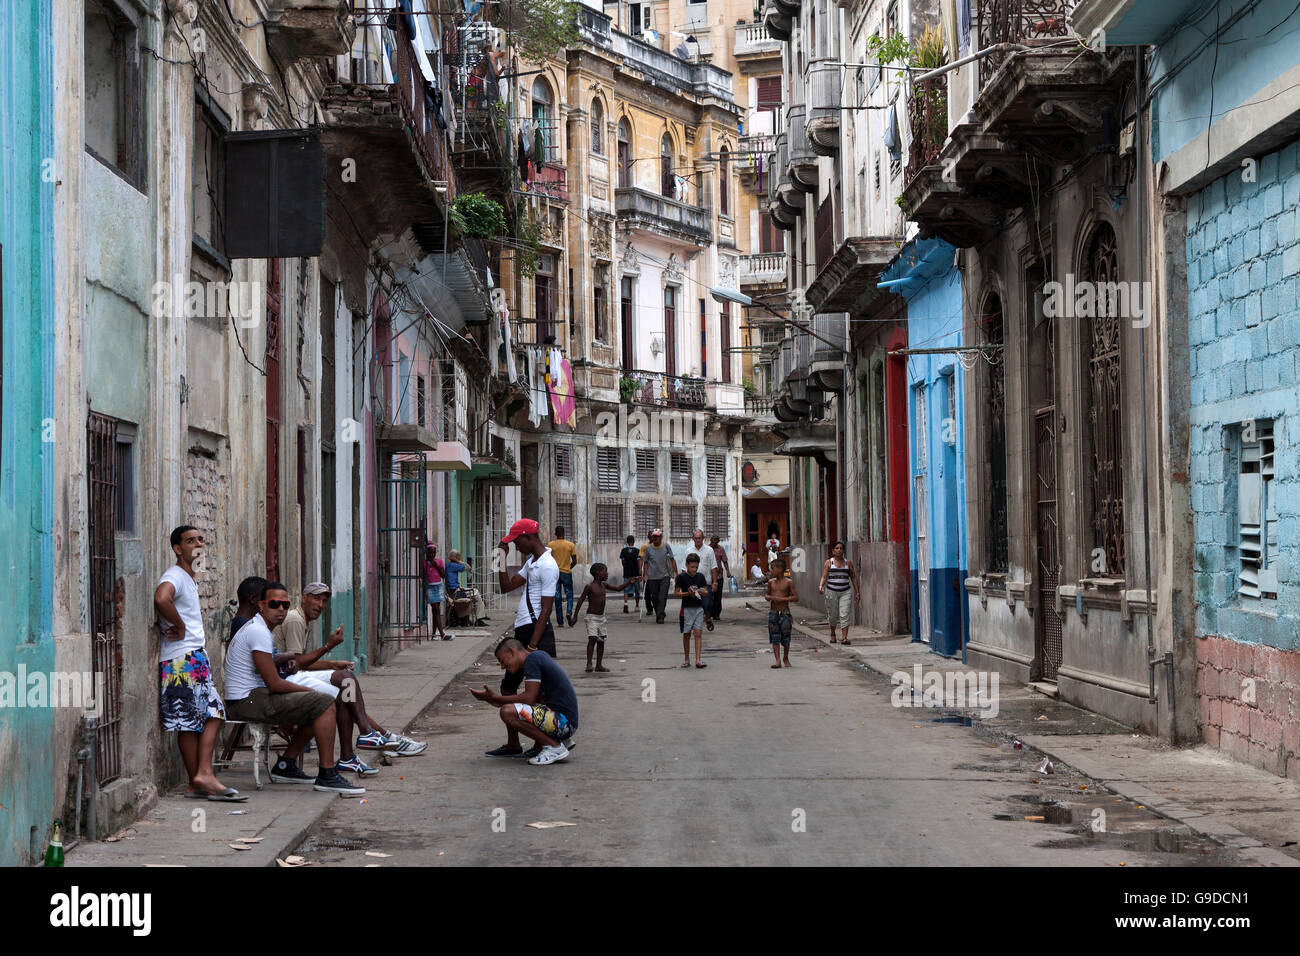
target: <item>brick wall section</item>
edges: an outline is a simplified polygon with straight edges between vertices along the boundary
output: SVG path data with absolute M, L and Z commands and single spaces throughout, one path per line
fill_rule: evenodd
M 224 544 L 218 532 L 223 528 L 220 507 L 226 496 L 225 481 L 217 460 L 191 450 L 186 457 L 185 489 L 186 522 L 198 528 L 204 534 L 206 558 L 203 569 L 196 582 L 206 629 L 210 618 L 226 601 L 220 569 L 219 548 Z
M 1211 637 L 1197 640 L 1197 691 L 1200 702 L 1202 731 L 1206 742 L 1223 750 L 1229 756 L 1300 782 L 1300 654 L 1225 638 Z
M 1300 155 L 1295 142 L 1257 159 L 1256 182 L 1244 182 L 1240 170 L 1224 175 L 1188 199 L 1186 244 L 1191 403 L 1191 476 L 1195 535 L 1194 569 L 1197 635 L 1197 685 L 1204 738 L 1235 758 L 1300 781 L 1300 554 L 1300 373 Z M 1239 570 L 1236 464 L 1242 420 L 1273 418 L 1276 445 L 1274 495 L 1278 513 L 1279 591 L 1276 601 L 1244 602 L 1237 594 Z M 1243 701 L 1244 680 L 1254 679 L 1255 703 Z

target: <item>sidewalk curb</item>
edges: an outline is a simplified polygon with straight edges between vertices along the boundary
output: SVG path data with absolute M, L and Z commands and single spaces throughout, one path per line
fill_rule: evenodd
M 422 712 L 449 686 L 470 668 L 478 657 L 498 640 L 498 636 L 490 631 L 483 634 L 457 636 L 457 642 L 464 641 L 457 649 L 465 652 L 454 665 L 428 681 L 406 701 L 394 716 L 385 718 L 383 723 L 390 728 L 398 727 L 397 733 L 404 733 Z M 292 853 L 312 834 L 333 804 L 333 799 L 343 799 L 327 797 L 320 802 L 320 807 L 268 861 L 259 865 L 276 866 L 275 857 L 283 858 Z M 384 669 L 400 665 L 400 653 L 393 663 L 383 665 Z M 380 676 L 373 669 L 368 676 Z
M 998 730 L 989 732 L 1008 739 L 1019 739 L 1026 748 L 1051 759 L 1055 763 L 1071 767 L 1128 800 L 1142 804 L 1153 812 L 1190 829 L 1194 832 L 1239 853 L 1245 858 L 1258 865 L 1300 867 L 1300 861 L 1280 851 L 1261 844 L 1260 840 L 1241 831 L 1217 815 L 1204 813 L 1173 801 L 1139 784 L 1125 781 L 1118 781 L 1090 770 L 1085 762 L 1072 755 L 1069 760 L 1055 752 L 1049 738 L 1039 735 Z M 892 676 L 894 670 L 868 658 L 861 644 L 852 644 L 846 650 L 858 657 L 865 668 L 886 677 Z M 794 628 L 830 647 L 829 641 L 809 625 L 795 624 Z M 1047 697 L 1027 685 L 1022 685 L 1033 694 Z M 954 663 L 951 659 L 939 657 L 943 661 Z

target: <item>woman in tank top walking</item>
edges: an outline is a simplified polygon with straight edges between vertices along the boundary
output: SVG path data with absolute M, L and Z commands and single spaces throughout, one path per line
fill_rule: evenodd
M 838 541 L 833 544 L 831 556 L 824 564 L 818 591 L 824 595 L 831 632 L 831 643 L 852 644 L 848 636 L 852 606 L 858 602 L 859 586 L 855 569 L 851 561 L 846 560 L 844 542 Z M 837 626 L 841 632 L 841 641 L 837 641 Z

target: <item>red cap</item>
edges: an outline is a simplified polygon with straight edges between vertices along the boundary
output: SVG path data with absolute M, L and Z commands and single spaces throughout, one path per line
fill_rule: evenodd
M 524 518 L 517 521 L 512 525 L 508 533 L 501 541 L 508 543 L 513 541 L 519 536 L 525 534 L 534 534 L 538 533 L 539 529 L 537 522 L 531 519 Z

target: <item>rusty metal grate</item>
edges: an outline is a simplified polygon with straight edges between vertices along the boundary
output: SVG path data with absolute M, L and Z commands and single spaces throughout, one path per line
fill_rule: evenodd
M 1063 656 L 1061 621 L 1054 607 L 1060 570 L 1058 551 L 1055 412 L 1054 405 L 1037 412 L 1034 420 L 1035 442 L 1035 501 L 1037 521 L 1037 570 L 1038 601 L 1035 609 L 1040 677 L 1055 681 Z
M 122 658 L 115 549 L 117 482 L 117 421 L 92 412 L 88 420 L 87 468 L 89 492 L 90 598 L 94 673 L 102 677 L 103 699 L 96 702 L 99 710 L 96 766 L 98 783 L 102 785 L 121 775 Z
M 1125 573 L 1121 397 L 1122 389 L 1121 338 L 1122 320 L 1112 299 L 1104 307 L 1099 300 L 1097 314 L 1089 320 L 1087 364 L 1091 499 L 1093 548 L 1104 551 L 1106 565 L 1103 573 L 1108 576 L 1121 576 Z M 1084 278 L 1100 289 L 1113 289 L 1118 280 L 1115 236 L 1109 225 L 1101 224 L 1095 230 L 1088 247 Z

